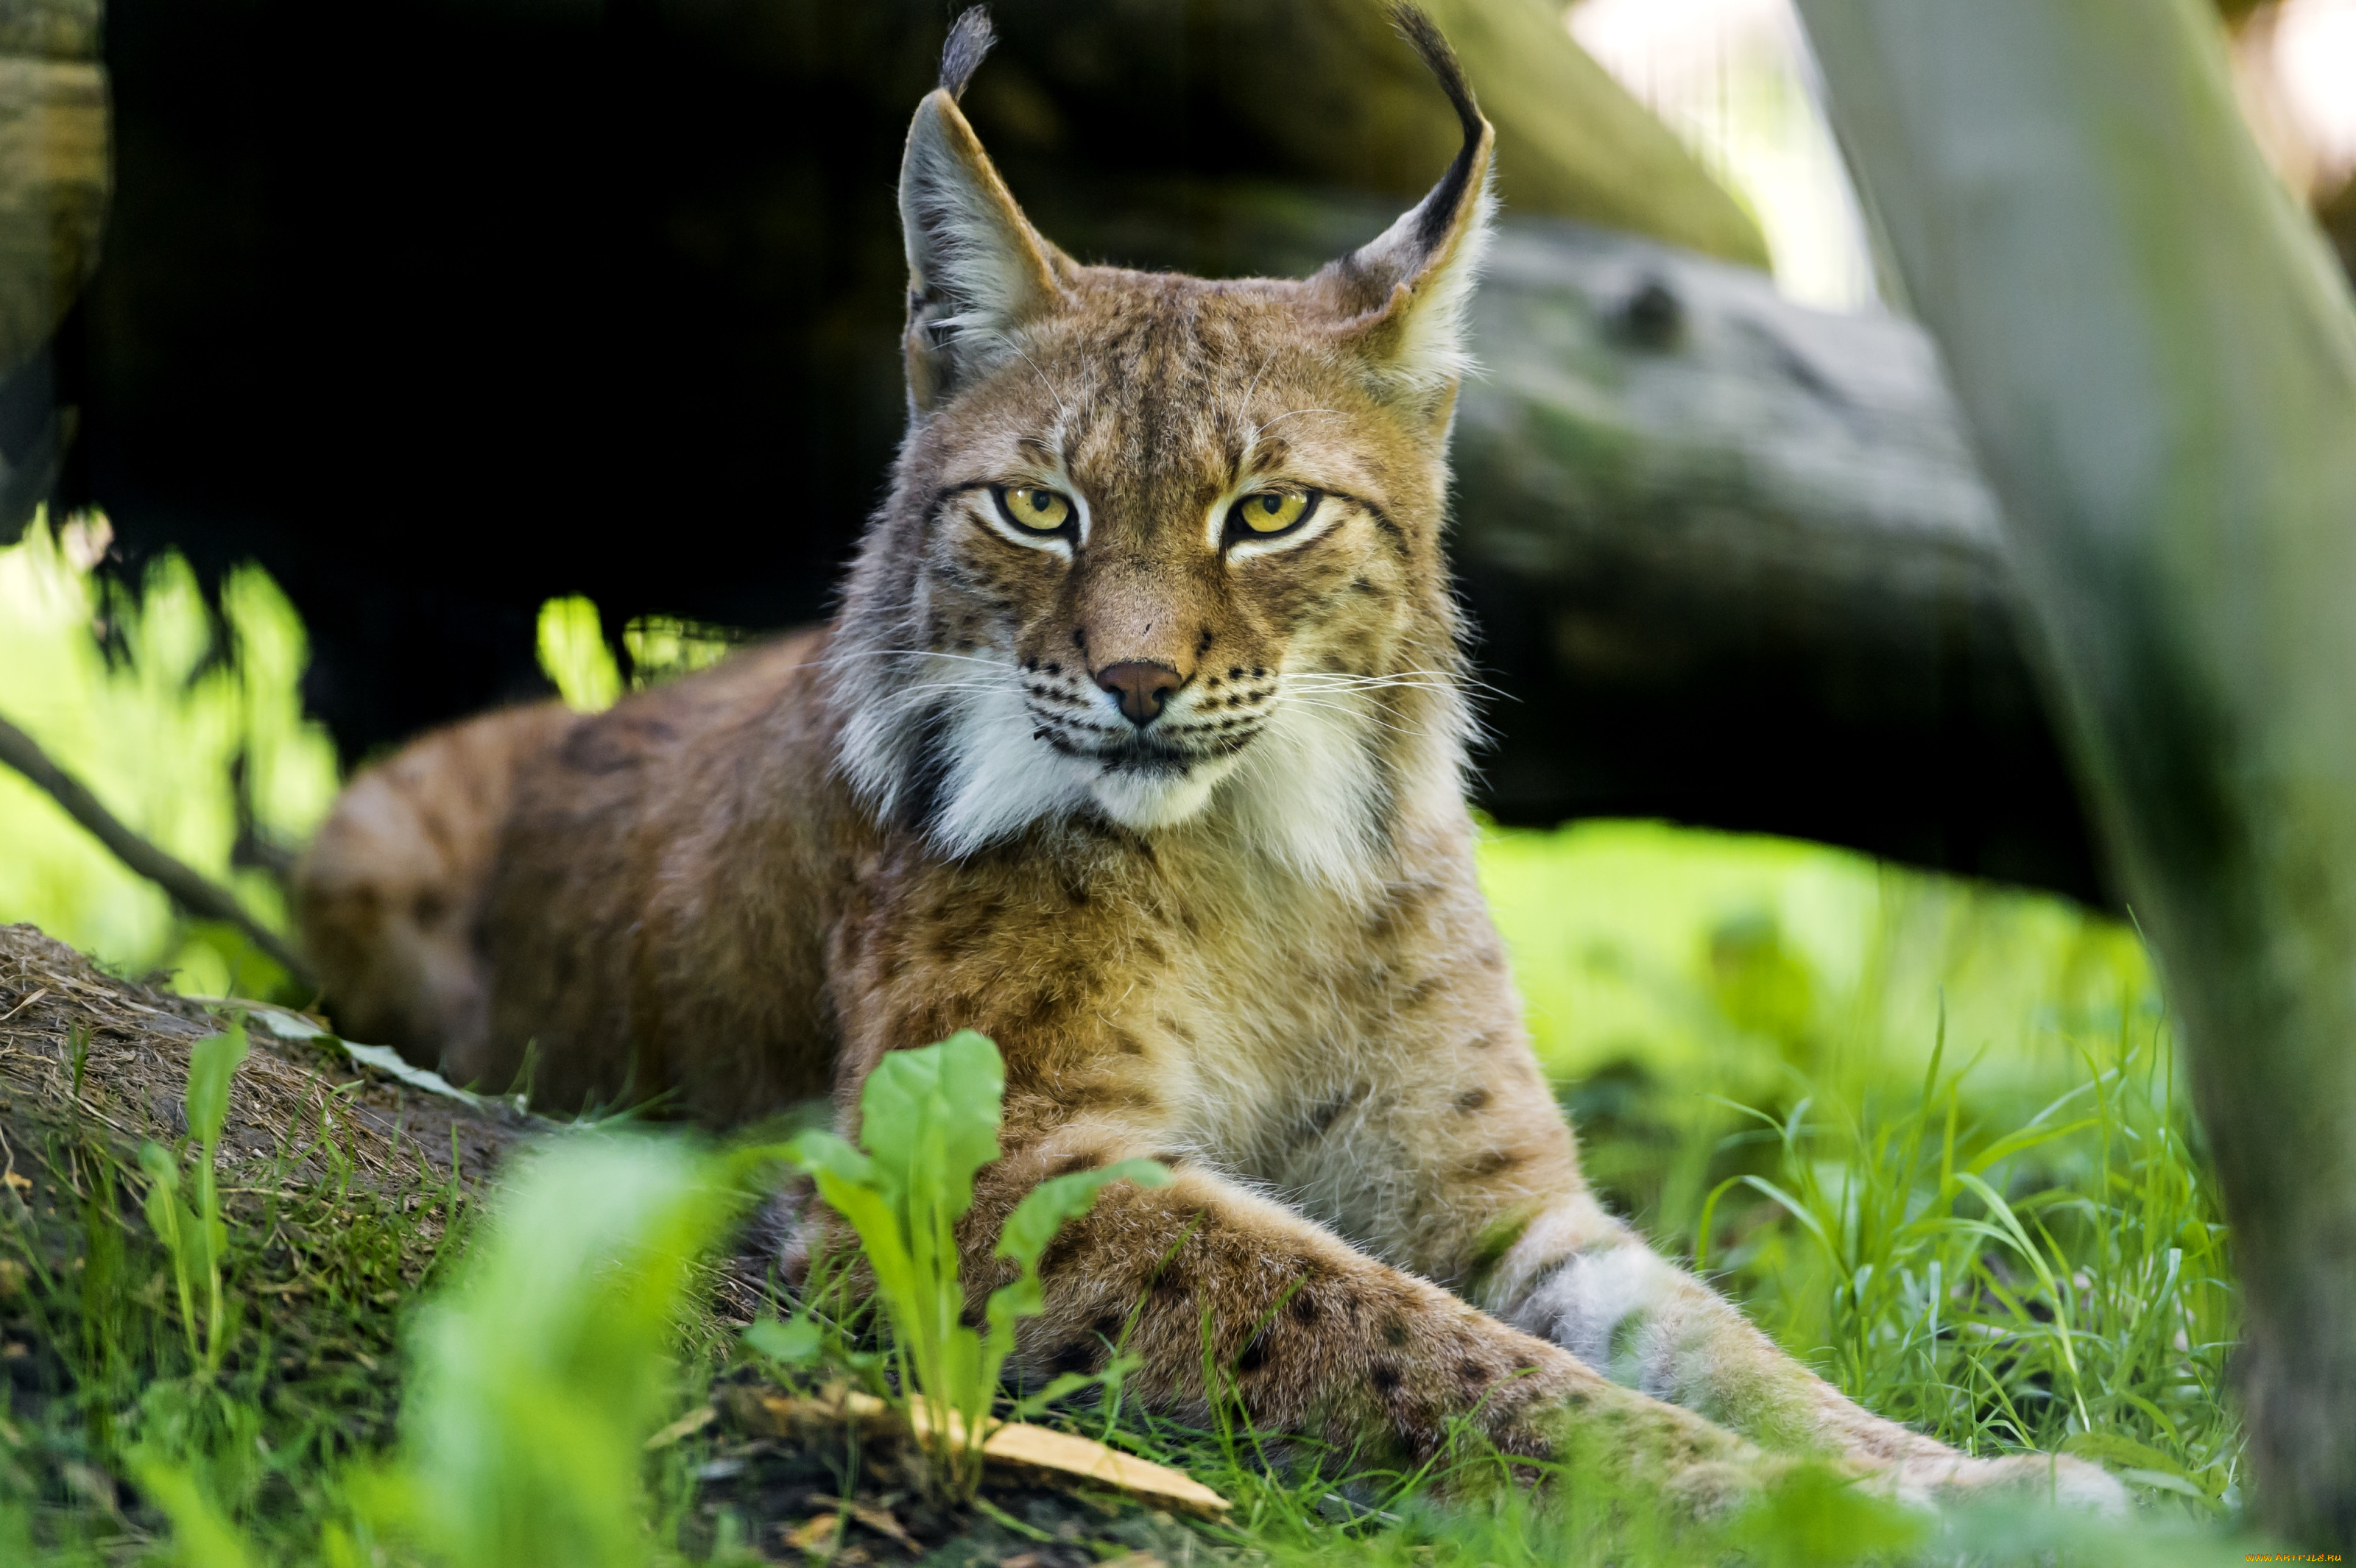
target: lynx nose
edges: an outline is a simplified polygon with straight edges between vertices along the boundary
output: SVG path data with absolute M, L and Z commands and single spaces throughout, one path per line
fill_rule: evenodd
M 1164 665 L 1138 661 L 1124 661 L 1106 667 L 1094 677 L 1100 688 L 1117 698 L 1122 714 L 1141 729 L 1151 723 L 1159 714 L 1166 698 L 1183 683 L 1175 670 Z

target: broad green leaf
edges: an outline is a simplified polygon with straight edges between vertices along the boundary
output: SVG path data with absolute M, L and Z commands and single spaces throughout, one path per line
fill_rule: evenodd
M 152 1141 L 143 1145 L 138 1160 L 149 1182 L 142 1208 L 151 1231 L 170 1254 L 184 1331 L 191 1355 L 197 1351 L 197 1317 L 194 1297 L 194 1277 L 204 1271 L 206 1240 L 201 1224 L 187 1212 L 179 1200 L 177 1163 L 169 1153 Z
M 155 1235 L 161 1240 L 183 1276 L 183 1283 L 206 1270 L 209 1261 L 208 1227 L 179 1200 L 179 1166 L 169 1152 L 151 1141 L 141 1147 L 140 1165 L 150 1182 L 142 1210 Z
M 204 1037 L 191 1045 L 185 1103 L 190 1133 L 209 1150 L 218 1143 L 226 1115 L 229 1085 L 233 1072 L 248 1053 L 248 1040 L 241 1018 L 228 1032 Z
M 1074 1172 L 1042 1182 L 1021 1200 L 1005 1223 L 996 1251 L 998 1255 L 1021 1264 L 1026 1270 L 1034 1266 L 1055 1234 L 1066 1221 L 1091 1211 L 1103 1186 L 1127 1179 L 1141 1187 L 1157 1188 L 1168 1185 L 1173 1179 L 1168 1168 L 1154 1159 L 1134 1158 L 1100 1168 Z
M 932 1413 L 934 1438 L 927 1444 L 951 1490 L 969 1491 L 980 1472 L 978 1452 L 998 1394 L 1000 1372 L 1014 1344 L 1014 1323 L 1044 1307 L 1037 1261 L 1065 1221 L 1089 1210 L 1104 1185 L 1122 1179 L 1160 1186 L 1171 1177 L 1152 1160 L 1135 1160 L 1045 1181 L 1023 1200 L 1001 1229 L 998 1253 L 1021 1264 L 1021 1278 L 989 1297 L 987 1337 L 968 1326 L 956 1226 L 972 1206 L 976 1173 L 1001 1155 L 997 1138 L 1004 1090 L 1003 1059 L 989 1039 L 966 1030 L 933 1046 L 889 1053 L 871 1073 L 862 1093 L 861 1148 L 824 1131 L 807 1132 L 785 1147 L 784 1156 L 814 1176 L 820 1196 L 856 1230 L 892 1329 L 904 1394 Z M 770 1324 L 747 1332 L 747 1344 L 784 1360 L 816 1353 L 816 1334 L 794 1335 L 792 1324 Z M 1056 1398 L 1080 1384 L 1054 1384 Z M 961 1425 L 962 1444 L 948 1435 Z
M 1095 1169 L 1074 1172 L 1042 1182 L 1020 1201 L 1003 1227 L 996 1254 L 1018 1263 L 1023 1271 L 1017 1280 L 993 1292 L 986 1304 L 990 1333 L 983 1370 L 987 1380 L 994 1385 L 1005 1360 L 1013 1349 L 1015 1323 L 1044 1309 L 1044 1297 L 1036 1265 L 1063 1224 L 1091 1211 L 1103 1187 L 1125 1179 L 1142 1187 L 1165 1187 L 1173 1179 L 1166 1167 L 1151 1159 L 1137 1158 Z
M 678 1325 L 694 1297 L 702 1264 L 746 1204 L 722 1165 L 687 1140 L 596 1132 L 556 1135 L 519 1158 L 503 1179 L 497 1205 L 454 1284 L 410 1320 L 406 1337 L 412 1369 L 401 1408 L 400 1470 L 421 1506 L 403 1524 L 422 1550 L 396 1552 L 395 1560 L 470 1568 L 644 1568 L 653 1555 L 647 1532 L 644 1440 L 679 1409 Z
M 834 1133 L 822 1129 L 807 1130 L 785 1146 L 786 1157 L 815 1176 L 824 1171 L 834 1175 L 840 1179 L 873 1188 L 878 1185 L 878 1175 L 868 1157 Z
M 252 1545 L 185 1467 L 159 1463 L 140 1453 L 132 1460 L 142 1488 L 171 1522 L 176 1560 L 190 1568 L 250 1568 L 255 1560 Z
M 888 1307 L 897 1315 L 908 1313 L 915 1302 L 917 1285 L 915 1266 L 895 1213 L 876 1189 L 822 1168 L 813 1171 L 821 1197 L 854 1227 Z
M 895 1200 L 911 1200 L 958 1218 L 971 1205 L 973 1173 L 1000 1156 L 997 1136 L 1004 1087 L 1003 1063 L 994 1042 L 968 1029 L 928 1048 L 887 1053 L 871 1073 L 862 1092 L 861 1145 L 883 1170 L 882 1189 Z
M 177 1195 L 178 1184 L 178 1171 L 177 1162 L 158 1145 L 151 1141 L 144 1144 L 140 1151 L 139 1163 L 150 1183 L 149 1202 L 153 1202 L 158 1195 Z
M 742 1332 L 743 1342 L 760 1354 L 785 1365 L 799 1365 L 817 1359 L 824 1341 L 817 1324 L 805 1317 L 787 1320 L 766 1318 L 755 1322 Z

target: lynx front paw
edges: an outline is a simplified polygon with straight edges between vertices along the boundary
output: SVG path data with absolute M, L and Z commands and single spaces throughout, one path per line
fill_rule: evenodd
M 2095 1465 L 2067 1456 L 2026 1454 L 1990 1459 L 1962 1457 L 1917 1457 L 1903 1461 L 1895 1473 L 1896 1494 L 1901 1500 L 1922 1506 L 1955 1506 L 2002 1499 L 2040 1500 L 2108 1516 L 2124 1515 L 2132 1502 L 2125 1485 Z

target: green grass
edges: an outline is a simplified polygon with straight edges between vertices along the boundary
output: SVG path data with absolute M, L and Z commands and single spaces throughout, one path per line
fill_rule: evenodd
M 2229 1511 L 2239 1499 L 2240 1431 L 2222 1402 L 2225 1358 L 2235 1331 L 2231 1262 L 2222 1213 L 2176 1074 L 2172 1034 L 2147 960 L 2129 931 L 2063 901 L 1900 870 L 1819 847 L 1688 833 L 1644 824 L 1600 824 L 1551 835 L 1496 835 L 1483 867 L 1545 1054 L 1582 1136 L 1588 1171 L 1666 1251 L 1703 1264 L 1782 1343 L 1866 1403 L 1970 1451 L 2068 1446 L 2114 1461 L 2150 1492 Z
M 695 1401 L 739 1353 L 695 1308 L 697 1264 L 749 1200 L 741 1162 L 708 1153 L 693 1138 L 624 1131 L 562 1136 L 514 1178 L 481 1244 L 464 1248 L 452 1192 L 331 1183 L 309 1203 L 232 1205 L 224 1271 L 237 1340 L 213 1371 L 176 1325 L 171 1258 L 117 1194 L 135 1180 L 119 1155 L 86 1136 L 60 1151 L 93 1193 L 79 1236 L 53 1233 L 37 1272 L 17 1275 L 14 1316 L 30 1307 L 62 1362 L 61 1398 L 11 1411 L 0 1541 L 43 1563 L 141 1560 L 173 1550 L 198 1563 L 573 1563 L 672 1562 L 672 1538 L 648 1525 L 680 1514 L 695 1486 L 698 1438 L 650 1463 L 639 1453 L 645 1435 Z M 1071 1415 L 1083 1431 L 1189 1470 L 1237 1501 L 1234 1519 L 1200 1531 L 1206 1554 L 1225 1548 L 1273 1563 L 1525 1563 L 1622 1561 L 1837 1562 L 1879 1545 L 1901 1554 L 1983 1547 L 1986 1561 L 2010 1560 L 1996 1532 L 2027 1529 L 2019 1519 L 1963 1520 L 1945 1536 L 1837 1490 L 1807 1489 L 1697 1533 L 1651 1516 L 1638 1498 L 1599 1499 L 1574 1486 L 1564 1508 L 1441 1513 L 1419 1501 L 1420 1477 L 1353 1474 L 1345 1456 L 1279 1456 L 1274 1437 L 1228 1419 L 1206 1432 L 1180 1428 L 1123 1405 L 1115 1395 Z M 2117 1532 L 2046 1520 L 2029 1540 L 2045 1561 L 2215 1561 L 2215 1541 L 2164 1520 Z M 329 1142 L 315 1136 L 240 1169 L 231 1190 L 279 1189 Z M 135 1483 L 145 1505 L 100 1506 L 113 1479 Z M 290 1285 L 317 1293 L 304 1313 L 273 1310 Z M 1994 1378 L 2017 1396 L 2033 1371 L 1997 1367 Z M 392 1385 L 393 1339 L 406 1348 L 406 1393 Z M 345 1328 L 323 1346 L 311 1331 L 322 1323 Z M 421 1287 L 434 1304 L 401 1318 Z M 1486 1457 L 1470 1447 L 1449 1462 L 1479 1466 Z
M 1414 1477 L 1315 1476 L 1280 1462 L 1272 1434 L 1178 1431 L 1108 1394 L 1082 1428 L 1183 1466 L 1238 1502 L 1234 1522 L 1197 1533 L 1204 1550 L 1275 1563 L 1534 1563 L 1736 1554 L 1748 1563 L 1829 1561 L 1879 1540 L 1899 1558 L 1927 1551 L 2098 1562 L 2214 1558 L 2241 1499 L 2241 1435 L 2222 1392 L 2235 1310 L 2230 1252 L 2151 970 L 2131 932 L 2064 902 L 1891 869 L 1818 847 L 1624 823 L 1490 835 L 1482 865 L 1544 1060 L 1581 1127 L 1585 1164 L 1600 1187 L 1670 1253 L 1698 1260 L 1783 1345 L 1869 1403 L 1974 1451 L 2068 1445 L 2126 1474 L 2149 1504 L 2137 1529 L 2062 1541 L 2025 1518 L 1967 1520 L 1933 1543 L 1838 1498 L 1805 1497 L 1671 1547 L 1623 1503 L 1568 1516 L 1434 1514 Z M 37 1157 L 70 1178 L 48 1204 L 0 1196 L 0 1322 L 36 1349 L 41 1375 L 0 1396 L 0 1562 L 455 1562 L 471 1548 L 418 1525 L 415 1509 L 461 1508 L 460 1481 L 396 1434 L 433 1420 L 497 1448 L 528 1407 L 423 1392 L 463 1322 L 477 1354 L 559 1399 L 584 1351 L 583 1257 L 652 1256 L 616 1231 L 573 1231 L 574 1264 L 545 1254 L 498 1289 L 455 1186 L 356 1169 L 326 1126 L 296 1126 L 221 1179 L 221 1344 L 190 1343 L 173 1256 L 144 1213 L 155 1178 L 88 1126 L 59 1125 Z M 0 556 L 0 707 L 137 826 L 273 916 L 284 908 L 265 874 L 231 866 L 241 790 L 265 834 L 297 840 L 332 794 L 332 753 L 294 706 L 302 628 L 258 571 L 234 578 L 226 625 L 248 656 L 232 670 L 180 564 L 158 562 L 140 603 L 102 592 L 44 528 Z M 128 970 L 175 966 L 184 990 L 216 994 L 275 983 L 235 938 L 187 926 L 13 775 L 0 777 L 0 921 L 27 919 Z M 651 1293 L 621 1356 L 654 1371 L 611 1396 L 577 1391 L 623 1437 L 769 1362 L 696 1312 L 694 1271 L 639 1271 Z M 596 1497 L 622 1561 L 660 1560 L 692 1506 L 708 1439 L 680 1442 Z M 619 1225 L 674 1211 L 616 1201 L 598 1210 Z M 516 1492 L 562 1510 L 562 1484 L 542 1478 Z M 120 656 L 101 658 L 86 629 L 102 617 Z M 194 1275 L 190 1300 L 209 1324 L 209 1275 Z M 192 1151 L 169 1151 L 193 1192 Z
M 17 1349 L 0 1391 L 0 1561 L 80 1563 L 168 1560 L 161 1542 L 233 1521 L 273 1561 L 305 1562 L 324 1522 L 347 1510 L 339 1478 L 347 1467 L 391 1440 L 398 1401 L 401 1312 L 448 1266 L 468 1228 L 456 1184 L 391 1178 L 356 1160 L 333 1095 L 311 1121 L 284 1127 L 272 1147 L 224 1154 L 208 1196 L 204 1139 L 142 1157 L 84 1115 L 14 1117 L 16 1167 L 30 1184 L 0 1196 L 0 1323 Z M 209 1231 L 208 1218 L 221 1221 L 216 1238 L 170 1240 L 169 1225 Z

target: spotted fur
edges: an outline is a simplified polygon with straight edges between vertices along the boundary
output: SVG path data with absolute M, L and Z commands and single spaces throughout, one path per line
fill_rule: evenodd
M 995 1284 L 994 1232 L 1019 1196 L 1050 1174 L 1142 1154 L 1175 1168 L 1168 1189 L 1118 1188 L 1055 1243 L 1020 1354 L 1033 1374 L 1099 1365 L 1117 1343 L 1142 1358 L 1136 1395 L 1199 1419 L 1223 1382 L 1264 1427 L 1318 1435 L 1348 1454 L 1422 1461 L 1463 1421 L 1511 1453 L 1622 1471 L 1705 1508 L 1742 1493 L 1797 1452 L 1832 1456 L 1909 1497 L 2006 1481 L 2107 1503 L 2116 1488 L 2074 1461 L 1976 1462 L 1867 1413 L 1783 1355 L 1708 1286 L 1658 1258 L 1586 1191 L 1570 1134 L 1532 1056 L 1504 952 L 1478 891 L 1462 780 L 1469 721 L 1443 546 L 1448 429 L 1463 357 L 1461 321 L 1486 227 L 1491 134 L 1438 34 L 1411 12 L 1404 27 L 1463 113 L 1465 149 L 1428 199 L 1365 247 L 1305 281 L 1211 281 L 1076 264 L 1030 228 L 955 103 L 988 33 L 966 23 L 911 130 L 902 192 L 909 264 L 909 436 L 831 624 L 585 718 L 524 709 L 430 738 L 354 783 L 305 869 L 305 925 L 346 1021 L 466 1081 L 505 1085 L 534 1049 L 533 1092 L 558 1104 L 658 1094 L 676 1112 L 723 1124 L 830 1090 L 845 1113 L 881 1055 L 974 1027 L 999 1041 L 1009 1067 L 1003 1157 L 985 1170 L 963 1237 L 972 1290 Z M 1318 499 L 1291 534 L 1237 532 L 1236 503 L 1271 485 Z M 1070 506 L 1058 532 L 1024 531 L 998 487 L 1052 490 Z M 1151 723 L 1125 716 L 1121 671 L 1158 683 Z

